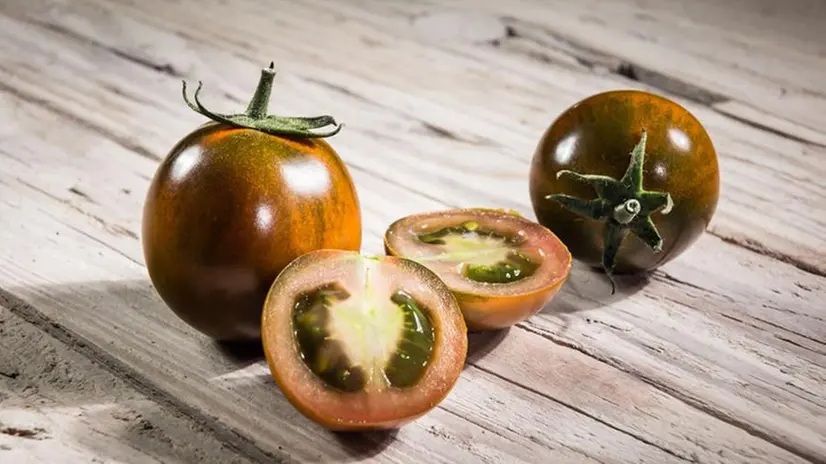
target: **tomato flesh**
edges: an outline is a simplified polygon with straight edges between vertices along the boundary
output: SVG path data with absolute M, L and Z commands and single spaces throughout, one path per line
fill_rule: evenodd
M 293 314 L 294 331 L 301 356 L 307 366 L 326 383 L 332 387 L 349 392 L 362 390 L 369 385 L 375 389 L 413 386 L 419 380 L 432 354 L 434 339 L 434 330 L 428 315 L 411 296 L 400 290 L 393 294 L 389 301 L 376 301 L 367 296 L 352 295 L 338 284 L 328 284 L 321 288 L 300 296 Z
M 385 235 L 385 248 L 388 254 L 407 258 L 423 264 L 438 274 L 458 298 L 469 327 L 478 330 L 500 328 L 515 324 L 534 314 L 549 302 L 566 280 L 570 271 L 571 257 L 565 245 L 549 230 L 536 223 L 512 214 L 495 210 L 457 209 L 413 215 L 398 220 L 389 227 Z
M 480 228 L 477 221 L 467 221 L 458 226 L 443 227 L 436 230 L 418 235 L 418 240 L 432 246 L 437 253 L 419 258 L 420 262 L 438 261 L 456 263 L 460 273 L 470 280 L 485 283 L 508 283 L 523 279 L 531 275 L 538 267 L 536 261 L 518 248 L 525 242 L 515 235 L 503 235 L 489 229 Z
M 457 302 L 443 282 L 427 268 L 412 261 L 391 257 L 367 258 L 355 252 L 336 250 L 320 250 L 297 258 L 276 279 L 267 297 L 262 318 L 262 333 L 265 352 L 273 377 L 289 401 L 307 417 L 325 427 L 336 430 L 380 429 L 398 427 L 426 413 L 446 396 L 458 379 L 467 353 L 466 326 Z

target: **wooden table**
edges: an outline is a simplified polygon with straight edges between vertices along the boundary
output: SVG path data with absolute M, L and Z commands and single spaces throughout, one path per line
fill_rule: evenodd
M 0 363 L 0 462 L 307 462 L 766 463 L 826 462 L 826 27 L 826 4 L 818 0 L 578 1 L 322 1 L 4 0 L 0 8 Z M 540 133 L 564 108 L 591 94 L 614 88 L 643 88 L 674 98 L 699 117 L 711 134 L 720 156 L 722 187 L 718 210 L 707 232 L 687 253 L 652 274 L 645 283 L 610 297 L 604 277 L 578 265 L 559 297 L 542 313 L 507 331 L 471 337 L 470 357 L 458 385 L 434 411 L 394 433 L 341 436 L 324 431 L 293 410 L 274 385 L 261 355 L 220 347 L 181 322 L 161 302 L 148 281 L 139 239 L 142 204 L 149 180 L 172 144 L 203 120 L 180 101 L 180 80 L 205 81 L 204 97 L 217 109 L 244 106 L 261 67 L 275 59 L 279 73 L 271 109 L 280 114 L 333 114 L 347 126 L 332 141 L 354 175 L 363 209 L 365 253 L 381 253 L 381 235 L 390 221 L 407 214 L 456 206 L 502 206 L 533 218 L 527 185 L 529 162 Z

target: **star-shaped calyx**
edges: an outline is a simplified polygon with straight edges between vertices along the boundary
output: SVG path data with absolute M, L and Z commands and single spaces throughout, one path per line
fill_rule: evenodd
M 560 170 L 557 174 L 557 178 L 565 177 L 586 183 L 593 187 L 598 197 L 592 200 L 586 200 L 564 194 L 553 194 L 545 197 L 556 201 L 571 211 L 595 220 L 605 220 L 604 239 L 604 250 L 601 264 L 612 284 L 612 295 L 615 291 L 615 284 L 612 276 L 619 248 L 627 232 L 633 233 L 657 253 L 662 251 L 663 241 L 650 216 L 657 211 L 667 215 L 674 205 L 669 192 L 644 191 L 642 183 L 647 134 L 644 129 L 639 141 L 630 154 L 631 160 L 623 177 L 619 180 L 604 175 L 581 174 L 568 170 Z

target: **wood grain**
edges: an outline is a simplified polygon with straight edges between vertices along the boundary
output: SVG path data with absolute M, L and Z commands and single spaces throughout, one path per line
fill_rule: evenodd
M 164 408 L 132 388 L 123 380 L 78 353 L 74 347 L 65 345 L 4 307 L 0 305 L 0 349 L 4 355 L 0 358 L 0 460 L 22 464 L 40 462 L 86 462 L 183 463 L 197 461 L 207 463 L 245 463 L 250 462 L 199 425 L 184 417 L 177 411 Z
M 186 12 L 174 4 L 136 3 L 134 14 L 141 22 L 137 27 L 128 19 L 105 14 L 98 8 L 81 14 L 55 13 L 58 31 L 113 46 L 119 43 L 123 51 L 158 67 L 173 66 L 191 70 L 189 77 L 211 83 L 205 91 L 214 105 L 242 105 L 250 90 L 235 93 L 235 101 L 222 97 L 220 81 L 234 75 L 243 82 L 256 74 L 249 61 L 268 62 L 271 53 L 278 62 L 289 63 L 290 77 L 284 76 L 277 85 L 292 85 L 288 79 L 299 79 L 292 95 L 275 94 L 298 111 L 308 111 L 316 101 L 315 111 L 334 112 L 342 121 L 353 121 L 338 142 L 348 162 L 393 181 L 457 205 L 499 205 L 531 214 L 524 180 L 537 139 L 557 114 L 586 95 L 619 87 L 650 88 L 637 82 L 514 56 L 497 48 L 459 42 L 456 49 L 445 50 L 418 43 L 423 32 L 409 32 L 411 22 L 362 9 L 327 10 L 321 7 L 290 5 L 290 23 L 277 16 L 278 4 L 266 9 L 256 2 L 239 2 L 226 14 L 245 18 L 230 23 L 217 35 L 196 27 L 212 13 Z M 826 240 L 815 232 L 824 226 L 824 215 L 811 214 L 813 208 L 826 211 L 826 191 L 817 179 L 826 174 L 817 160 L 826 149 L 771 134 L 722 115 L 707 106 L 671 94 L 704 122 L 717 148 L 724 179 L 719 206 L 711 227 L 711 233 L 756 251 L 767 253 L 810 272 L 826 275 Z M 183 56 L 158 46 L 137 45 L 129 36 L 110 36 L 96 25 L 123 21 L 122 30 L 138 27 L 161 42 L 180 43 L 182 36 L 194 39 Z M 295 39 L 290 45 L 273 50 L 255 44 L 267 44 L 271 27 Z M 319 27 L 342 35 L 324 45 L 326 53 L 319 55 L 313 39 Z M 394 135 L 406 130 L 417 134 L 418 144 Z M 358 62 L 349 58 L 350 50 L 365 49 Z M 380 142 L 380 156 L 363 148 Z M 341 94 L 335 98 L 318 97 L 332 89 Z M 468 181 L 460 184 L 450 181 L 459 174 Z M 209 65 L 223 57 L 220 71 Z M 88 18 L 94 14 L 105 15 L 93 23 Z M 242 57 L 226 55 L 237 47 Z M 769 228 L 762 224 L 769 216 L 774 223 Z M 397 63 L 399 54 L 405 56 L 404 63 Z M 371 71 L 376 67 L 386 70 L 378 74 Z
M 530 215 L 524 178 L 535 137 L 556 112 L 588 93 L 627 83 L 615 74 L 601 75 L 581 66 L 563 49 L 568 64 L 538 60 L 508 47 L 485 45 L 503 23 L 484 17 L 455 43 L 455 17 L 446 20 L 450 41 L 416 38 L 405 15 L 426 13 L 433 5 L 417 3 L 391 7 L 352 2 L 351 8 L 328 10 L 322 2 L 297 5 L 276 2 L 268 9 L 254 2 L 235 2 L 231 8 L 208 2 L 196 10 L 161 2 L 36 1 L 3 4 L 0 21 L 0 118 L 13 123 L 0 128 L 0 239 L 7 247 L 0 256 L 0 288 L 29 305 L 29 313 L 53 321 L 139 388 L 149 391 L 227 440 L 249 459 L 402 461 L 412 456 L 432 462 L 626 462 L 625 456 L 640 462 L 823 462 L 826 458 L 824 399 L 826 323 L 818 303 L 826 296 L 824 238 L 816 232 L 825 219 L 824 186 L 812 180 L 822 172 L 822 148 L 736 121 L 701 103 L 682 100 L 708 125 L 720 150 L 725 195 L 711 230 L 687 255 L 643 281 L 626 281 L 623 295 L 607 299 L 607 284 L 595 273 L 577 268 L 569 285 L 545 313 L 503 334 L 474 338 L 471 359 L 459 385 L 439 409 L 396 434 L 347 439 L 321 431 L 294 412 L 272 384 L 258 354 L 237 353 L 212 344 L 171 316 L 146 281 L 137 234 L 143 193 L 158 161 L 176 139 L 202 121 L 179 101 L 179 79 L 205 80 L 205 96 L 216 106 L 243 106 L 262 62 L 285 62 L 276 86 L 274 107 L 293 114 L 331 112 L 349 125 L 333 141 L 353 171 L 365 213 L 365 251 L 379 253 L 381 232 L 390 221 L 407 213 L 459 205 L 511 207 Z M 209 34 L 197 25 L 220 16 L 225 27 Z

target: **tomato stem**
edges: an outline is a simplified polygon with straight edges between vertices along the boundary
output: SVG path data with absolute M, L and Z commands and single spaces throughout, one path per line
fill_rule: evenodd
M 182 92 L 185 103 L 194 111 L 216 122 L 236 127 L 256 130 L 273 135 L 301 138 L 328 137 L 337 134 L 344 124 L 338 124 L 332 116 L 326 115 L 311 117 L 291 117 L 272 115 L 267 114 L 270 96 L 275 74 L 274 63 L 270 62 L 270 67 L 262 70 L 257 87 L 244 113 L 238 114 L 223 114 L 211 111 L 202 104 L 199 97 L 202 86 L 200 80 L 191 102 L 187 95 L 187 84 L 183 80 L 182 87 Z M 323 133 L 314 131 L 330 125 L 336 127 Z
M 271 62 L 269 67 L 262 69 L 258 84 L 246 110 L 246 115 L 254 119 L 262 119 L 266 117 L 273 83 L 275 75 L 274 62 Z
M 641 206 L 638 200 L 632 198 L 614 208 L 613 217 L 619 224 L 627 224 L 633 220 L 637 215 L 640 212 Z
M 592 186 L 598 197 L 590 201 L 564 194 L 553 194 L 546 197 L 557 202 L 565 208 L 580 215 L 596 220 L 606 221 L 603 237 L 603 254 L 602 265 L 612 284 L 612 295 L 615 291 L 615 284 L 612 276 L 620 246 L 627 232 L 632 232 L 645 243 L 656 253 L 661 253 L 663 240 L 649 215 L 655 213 L 668 214 L 673 206 L 673 200 L 668 192 L 645 191 L 643 187 L 643 169 L 647 132 L 643 130 L 639 141 L 630 153 L 630 160 L 624 176 L 618 180 L 609 176 L 577 173 L 569 170 L 562 170 L 557 173 L 558 180 L 564 177 Z

